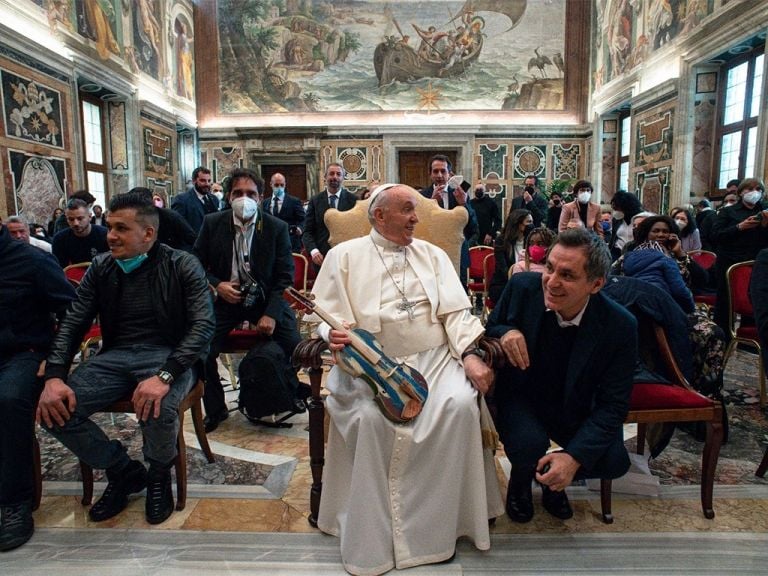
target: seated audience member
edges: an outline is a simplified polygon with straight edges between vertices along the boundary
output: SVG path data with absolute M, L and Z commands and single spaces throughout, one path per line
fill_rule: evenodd
M 90 212 L 91 208 L 97 199 L 86 190 L 79 190 L 72 194 L 63 205 L 65 209 L 68 202 L 75 199 L 85 202 L 90 219 Z M 54 223 L 53 232 L 48 235 L 53 237 L 61 231 L 69 228 L 69 226 L 65 211 L 64 210 Z
M 524 240 L 524 259 L 515 263 L 510 270 L 510 275 L 524 271 L 543 272 L 547 269 L 545 264 L 547 251 L 554 242 L 556 238 L 556 233 L 543 226 L 538 228 L 534 228 Z
M 674 259 L 669 257 L 667 253 L 658 241 L 646 241 L 636 246 L 634 250 L 624 255 L 623 270 L 625 275 L 648 282 L 666 291 L 686 314 L 693 312 L 695 305 L 691 292 L 686 285 Z
M 270 214 L 286 223 L 288 227 L 292 252 L 301 254 L 302 246 L 302 238 L 304 222 L 306 215 L 301 200 L 285 192 L 286 180 L 283 174 L 276 173 L 271 176 L 270 184 L 272 196 L 263 200 L 262 207 L 265 213 Z
M 27 243 L 48 253 L 52 253 L 52 247 L 50 243 L 31 235 L 29 225 L 23 216 L 17 215 L 15 216 L 10 216 L 7 221 L 6 226 L 11 237 L 15 240 L 19 240 Z
M 534 229 L 533 218 L 530 211 L 523 209 L 514 209 L 508 215 L 503 229 L 494 242 L 495 268 L 489 289 L 489 296 L 493 302 L 497 302 L 508 280 L 512 266 L 519 261 L 523 261 L 525 252 L 524 241 L 530 231 Z
M 702 243 L 699 231 L 695 220 L 689 210 L 677 206 L 670 211 L 670 215 L 675 221 L 679 230 L 679 235 L 683 251 L 688 252 L 702 249 Z
M 61 315 L 76 294 L 53 257 L 25 243 L 12 239 L 7 226 L 0 224 L 0 316 L 3 320 L 0 332 L 0 552 L 17 548 L 29 540 L 34 530 L 32 504 L 34 496 L 33 473 L 33 444 L 35 408 L 41 388 L 37 374 L 41 362 L 47 354 L 54 332 L 52 314 Z
M 601 213 L 601 226 L 603 230 L 603 237 L 606 242 L 610 242 L 610 237 L 612 233 L 612 212 L 608 209 L 603 209 Z
M 717 293 L 714 317 L 716 323 L 729 335 L 729 319 L 727 285 L 727 269 L 737 263 L 755 259 L 759 251 L 768 246 L 768 204 L 762 201 L 765 190 L 764 184 L 759 180 L 752 177 L 742 180 L 738 187 L 739 201 L 733 205 L 722 208 L 715 219 L 712 230 L 717 247 L 715 269 L 717 277 Z
M 353 574 L 372 575 L 447 560 L 454 554 L 457 537 L 468 536 L 479 550 L 490 548 L 488 520 L 502 513 L 503 508 L 490 450 L 483 450 L 478 399 L 490 386 L 493 377 L 476 345 L 484 330 L 479 320 L 471 314 L 471 304 L 447 255 L 439 248 L 412 237 L 419 220 L 416 214 L 416 190 L 402 184 L 388 184 L 376 190 L 368 212 L 373 228 L 369 235 L 339 244 L 328 252 L 313 289 L 316 303 L 338 320 L 372 333 L 380 342 L 386 355 L 403 361 L 421 373 L 429 384 L 429 397 L 417 417 L 409 425 L 397 425 L 385 417 L 373 401 L 373 393 L 362 379 L 353 377 L 336 364 L 329 373 L 326 387 L 331 392 L 325 404 L 331 416 L 323 492 L 317 524 L 322 531 L 340 537 L 344 569 Z M 348 333 L 322 324 L 318 331 L 337 355 L 351 343 Z
M 91 224 L 88 208 L 85 202 L 79 199 L 73 199 L 68 202 L 65 212 L 69 228 L 57 233 L 53 239 L 52 251 L 62 267 L 83 262 L 90 262 L 97 254 L 109 251 L 107 240 L 107 228 Z
M 216 325 L 214 338 L 206 363 L 206 386 L 204 400 L 206 411 L 206 431 L 213 431 L 229 414 L 218 370 L 217 359 L 227 335 L 232 329 L 246 321 L 255 325 L 255 331 L 266 338 L 271 337 L 284 351 L 286 362 L 290 363 L 293 351 L 300 340 L 294 313 L 283 298 L 283 291 L 293 284 L 294 269 L 288 232 L 288 225 L 259 208 L 258 176 L 250 170 L 236 169 L 231 174 L 229 198 L 233 209 L 206 216 L 195 244 L 194 250 L 206 271 L 209 282 L 217 294 L 214 307 Z M 293 371 L 292 384 L 298 397 L 300 393 L 298 379 Z
M 512 467 L 506 502 L 507 513 L 514 522 L 529 522 L 534 514 L 531 483 L 535 478 L 543 487 L 543 503 L 546 510 L 557 518 L 566 519 L 573 515 L 565 490 L 576 476 L 612 479 L 624 475 L 631 465 L 623 441 L 623 422 L 627 414 L 637 358 L 637 323 L 628 311 L 600 293 L 610 266 L 610 255 L 604 240 L 582 227 L 561 232 L 547 257 L 547 269 L 543 274 L 525 273 L 513 275 L 487 322 L 487 335 L 499 338 L 510 365 L 498 373 L 495 391 L 500 435 Z M 552 439 L 563 450 L 546 454 Z
M 104 216 L 102 207 L 98 205 L 94 205 L 92 209 L 93 214 L 91 218 L 91 224 L 96 225 L 102 226 L 106 227 L 106 220 Z
M 581 180 L 574 185 L 573 190 L 576 197 L 573 201 L 563 205 L 559 221 L 558 231 L 561 232 L 567 229 L 578 227 L 584 227 L 592 230 L 602 238 L 603 236 L 603 229 L 600 221 L 600 205 L 590 201 L 592 197 L 593 191 L 591 183 L 587 181 Z
M 730 206 L 734 205 L 738 203 L 740 198 L 738 192 L 728 192 L 723 198 L 723 200 L 719 208 L 718 212 L 723 209 Z
M 142 197 L 129 193 L 116 196 L 111 200 L 108 220 L 110 252 L 96 257 L 83 278 L 74 301 L 55 338 L 45 368 L 45 385 L 39 401 L 38 417 L 47 429 L 79 458 L 93 468 L 106 470 L 108 485 L 100 498 L 88 512 L 92 521 L 102 521 L 115 516 L 127 506 L 128 495 L 146 489 L 145 517 L 150 524 L 162 523 L 173 511 L 170 469 L 176 457 L 179 405 L 196 382 L 196 371 L 193 367 L 205 354 L 214 330 L 211 296 L 203 269 L 195 257 L 156 242 L 158 219 L 156 209 Z M 143 451 L 150 471 L 139 461 L 130 459 L 122 443 L 110 439 L 90 420 L 89 416 L 131 393 L 144 438 Z M 70 365 L 84 335 L 98 314 L 104 342 L 101 352 L 69 373 Z
M 620 256 L 625 244 L 633 240 L 632 217 L 644 210 L 638 198 L 633 194 L 621 190 L 616 192 L 611 202 L 611 206 L 613 213 L 612 229 L 613 233 L 609 245 L 612 257 L 614 260 Z
M 167 245 L 175 249 L 192 252 L 196 238 L 196 234 L 187 222 L 179 213 L 174 210 L 162 207 L 158 207 L 155 199 L 158 195 L 153 195 L 150 189 L 142 187 L 135 187 L 129 191 L 142 199 L 149 205 L 154 205 L 157 211 L 159 218 L 159 227 L 157 231 L 157 241 Z
M 56 223 L 60 217 L 64 216 L 64 210 L 61 208 L 56 208 L 52 215 L 52 219 L 48 222 L 47 229 L 47 233 L 48 237 L 53 238 L 54 234 L 54 230 Z

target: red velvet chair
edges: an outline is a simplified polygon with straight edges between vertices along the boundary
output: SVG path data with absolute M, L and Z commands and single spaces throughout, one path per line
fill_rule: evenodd
M 82 262 L 80 263 L 72 264 L 67 266 L 63 269 L 65 276 L 76 289 L 78 287 L 91 263 L 89 262 Z
M 641 321 L 639 339 L 641 354 L 647 366 L 656 372 L 663 372 L 672 383 L 635 383 L 630 402 L 630 409 L 625 422 L 638 424 L 637 453 L 644 454 L 646 425 L 654 423 L 704 422 L 706 426 L 706 437 L 703 449 L 701 471 L 701 498 L 703 514 L 708 519 L 714 518 L 713 501 L 714 476 L 723 436 L 722 407 L 720 403 L 696 392 L 688 383 L 676 363 L 662 327 L 654 323 Z M 611 480 L 601 479 L 601 504 L 603 522 L 611 524 L 613 520 L 611 509 Z M 649 344 L 655 342 L 655 348 Z
M 712 252 L 704 250 L 694 250 L 687 253 L 690 257 L 693 260 L 709 273 L 712 273 L 712 269 L 717 259 L 716 254 Z M 694 302 L 698 305 L 700 305 L 705 308 L 707 313 L 714 308 L 716 301 L 716 295 L 713 293 L 708 293 L 704 294 L 694 294 Z
M 484 301 L 483 320 L 486 321 L 488 316 L 495 306 L 495 302 L 490 298 L 489 293 L 490 286 L 495 270 L 495 254 L 491 253 L 484 258 L 483 265 L 484 289 L 485 296 Z
M 766 400 L 765 369 L 762 358 L 762 352 L 756 324 L 752 323 L 745 325 L 742 320 L 746 317 L 751 319 L 755 317 L 749 294 L 749 287 L 754 261 L 749 261 L 732 265 L 727 272 L 727 283 L 729 310 L 729 324 L 731 340 L 725 353 L 724 366 L 739 343 L 755 348 L 757 352 L 758 372 L 761 408 L 765 408 Z
M 487 256 L 493 254 L 493 248 L 485 246 L 474 246 L 469 249 L 469 266 L 467 272 L 467 285 L 473 305 L 477 295 L 481 295 L 481 303 L 485 299 L 487 292 L 484 267 L 484 261 Z

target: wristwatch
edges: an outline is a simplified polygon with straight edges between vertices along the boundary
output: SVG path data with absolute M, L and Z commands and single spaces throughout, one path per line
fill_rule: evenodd
M 172 374 L 165 370 L 161 370 L 157 373 L 157 377 L 165 384 L 170 386 L 174 382 L 174 378 Z
M 477 346 L 475 346 L 468 349 L 461 354 L 461 360 L 463 361 L 466 357 L 470 355 L 474 355 L 478 356 L 481 360 L 485 361 L 487 354 L 484 350 Z

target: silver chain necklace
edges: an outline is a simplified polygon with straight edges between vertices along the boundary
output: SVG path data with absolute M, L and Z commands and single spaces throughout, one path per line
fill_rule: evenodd
M 403 247 L 405 263 L 403 271 L 402 283 L 403 287 L 400 288 L 388 266 L 387 266 L 383 256 L 372 237 L 369 237 L 389 277 L 396 289 L 400 294 L 402 298 L 400 302 L 396 305 L 398 310 L 407 312 L 409 319 L 411 320 L 415 319 L 414 309 L 415 307 L 415 302 L 409 301 L 406 296 L 405 291 L 405 281 L 407 269 L 409 265 L 407 258 L 407 247 Z

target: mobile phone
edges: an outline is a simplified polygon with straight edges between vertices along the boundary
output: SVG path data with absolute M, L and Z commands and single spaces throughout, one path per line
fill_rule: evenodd
M 762 221 L 764 216 L 764 213 L 761 211 L 754 215 L 754 218 L 758 221 Z

